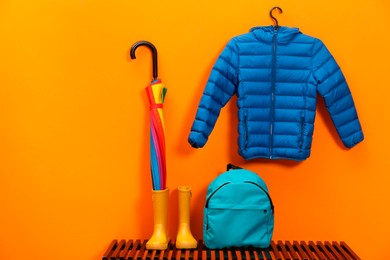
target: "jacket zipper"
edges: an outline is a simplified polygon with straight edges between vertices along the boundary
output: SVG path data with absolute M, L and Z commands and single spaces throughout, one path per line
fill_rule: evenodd
M 276 71 L 276 55 L 277 39 L 277 35 L 278 31 L 276 30 L 274 35 L 273 36 L 273 45 L 272 64 L 272 70 L 271 89 L 271 111 L 270 130 L 270 147 L 269 151 L 270 155 L 270 159 L 272 159 L 273 155 L 273 141 L 274 121 L 274 116 L 275 110 L 274 112 L 275 106 L 275 91 Z

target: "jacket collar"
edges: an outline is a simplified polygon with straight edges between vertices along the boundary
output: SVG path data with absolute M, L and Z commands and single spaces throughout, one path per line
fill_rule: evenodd
M 250 30 L 260 41 L 266 42 L 270 42 L 273 40 L 273 36 L 277 33 L 277 39 L 278 43 L 287 43 L 291 40 L 296 36 L 301 33 L 298 28 L 293 28 L 282 26 L 277 30 L 275 30 L 273 26 L 258 26 L 260 27 L 255 27 Z

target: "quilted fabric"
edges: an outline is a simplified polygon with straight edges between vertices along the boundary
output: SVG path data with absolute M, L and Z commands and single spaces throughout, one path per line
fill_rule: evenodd
M 233 95 L 237 95 L 238 117 L 238 134 L 239 154 L 246 159 L 258 158 L 304 160 L 310 156 L 316 109 L 317 93 L 324 98 L 326 107 L 331 116 L 332 120 L 343 143 L 347 148 L 351 148 L 364 139 L 361 127 L 351 93 L 343 74 L 336 62 L 321 40 L 301 33 L 298 28 L 281 27 L 277 30 L 270 26 L 252 28 L 250 32 L 231 39 L 217 60 L 213 68 L 198 107 L 196 115 L 188 140 L 193 147 L 199 148 L 204 146 L 214 127 L 221 110 Z

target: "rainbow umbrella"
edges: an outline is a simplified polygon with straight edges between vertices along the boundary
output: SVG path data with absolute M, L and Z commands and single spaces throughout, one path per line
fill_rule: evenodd
M 157 63 L 157 50 L 153 44 L 147 41 L 139 41 L 134 44 L 131 49 L 130 55 L 132 59 L 136 59 L 135 50 L 140 46 L 147 46 L 152 50 L 153 66 L 153 81 L 145 88 L 150 106 L 150 163 L 152 179 L 153 190 L 166 190 L 166 164 L 165 133 L 165 129 L 163 115 L 163 105 L 167 89 L 158 78 Z
M 159 80 L 153 82 L 145 88 L 150 104 L 150 145 L 151 167 L 153 186 L 153 190 L 164 190 L 166 187 L 166 170 L 165 137 L 165 130 L 163 116 L 163 104 L 167 89 Z

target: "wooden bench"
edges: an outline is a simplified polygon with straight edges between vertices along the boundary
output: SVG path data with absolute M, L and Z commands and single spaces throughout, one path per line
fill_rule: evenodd
M 360 259 L 345 242 L 331 242 L 327 241 L 323 242 L 319 241 L 315 242 L 311 241 L 307 242 L 303 241 L 299 242 L 297 241 L 272 241 L 268 249 L 250 248 L 235 248 L 216 250 L 207 249 L 200 239 L 197 249 L 177 249 L 172 241 L 168 245 L 167 250 L 146 250 L 146 244 L 147 240 L 134 239 L 126 240 L 122 240 L 113 240 L 104 254 L 101 260 L 195 260 L 263 260 L 312 260 L 316 259 L 327 260 L 356 260 Z

